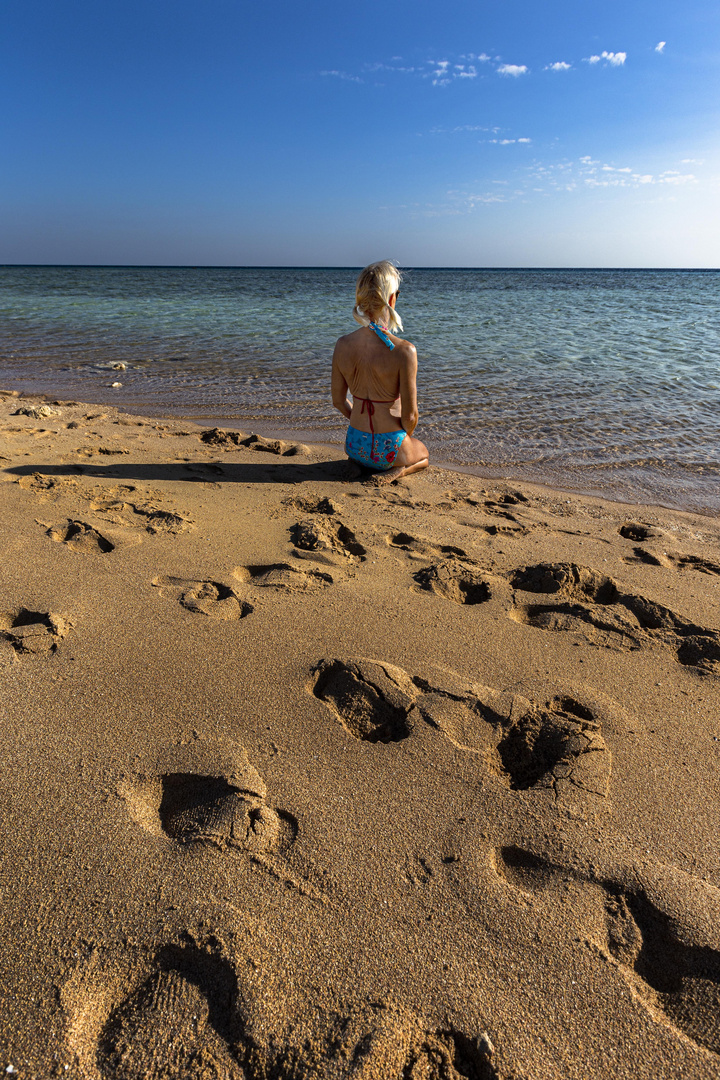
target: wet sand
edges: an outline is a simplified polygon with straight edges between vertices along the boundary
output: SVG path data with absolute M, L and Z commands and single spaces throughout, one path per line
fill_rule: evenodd
M 6 395 L 0 396 L 0 735 L 3 767 L 0 1070 L 19 1077 L 405 1080 L 717 1077 L 720 1072 L 720 790 L 720 520 L 648 506 L 630 506 L 435 469 L 385 487 L 372 486 L 333 450 L 124 414 L 115 408 Z

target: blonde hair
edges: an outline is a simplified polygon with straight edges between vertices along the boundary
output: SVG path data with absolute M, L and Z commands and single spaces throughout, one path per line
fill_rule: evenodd
M 366 326 L 371 322 L 386 324 L 390 330 L 403 330 L 402 319 L 389 304 L 391 296 L 397 293 L 401 279 L 401 273 L 390 261 L 384 260 L 369 265 L 362 270 L 356 282 L 356 305 L 353 310 L 353 317 L 360 324 Z

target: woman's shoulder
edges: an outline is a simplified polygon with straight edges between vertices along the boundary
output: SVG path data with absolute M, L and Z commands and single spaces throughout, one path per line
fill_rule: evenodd
M 345 343 L 351 344 L 356 341 L 358 341 L 361 337 L 364 327 L 358 327 L 358 328 L 338 338 L 336 343 L 339 345 Z
M 398 360 L 416 360 L 417 356 L 417 352 L 415 346 L 410 342 L 405 339 L 398 338 L 394 335 L 390 335 L 395 347 L 395 354 Z

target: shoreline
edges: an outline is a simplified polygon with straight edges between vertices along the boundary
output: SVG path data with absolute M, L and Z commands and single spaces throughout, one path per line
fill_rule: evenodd
M 210 1080 L 306 1080 L 327 1074 L 342 1080 L 516 1080 L 715 1080 L 720 1060 L 720 873 L 718 865 L 720 734 L 720 523 L 715 518 L 653 506 L 634 506 L 435 467 L 386 486 L 365 482 L 337 449 L 82 404 L 0 394 L 0 754 L 8 780 L 0 789 L 0 817 L 6 825 L 0 872 L 0 975 L 7 1007 L 0 1011 L 0 1064 L 26 1076 L 104 1080 L 202 1074 Z
M 631 508 L 652 508 L 696 515 L 713 519 L 720 518 L 720 510 L 697 505 L 691 500 L 685 503 L 680 500 L 658 500 L 649 495 L 645 497 L 640 491 L 635 495 L 600 488 L 595 485 L 582 486 L 575 483 L 564 485 L 557 479 L 547 480 L 536 479 L 519 470 L 503 465 L 464 464 L 444 459 L 435 453 L 431 445 L 431 467 L 492 482 L 527 485 L 549 495 L 555 492 L 575 497 L 596 499 Z M 180 409 L 169 410 L 115 402 L 98 394 L 98 399 L 91 402 L 82 402 L 89 408 L 112 408 L 132 416 L 194 424 L 199 427 L 223 427 L 228 430 L 244 430 L 249 427 L 265 438 L 281 439 L 309 444 L 320 449 L 330 449 L 344 455 L 342 435 L 337 440 L 323 437 L 319 429 L 264 421 L 249 417 L 219 417 Z M 48 402 L 60 400 L 59 396 L 50 392 L 28 391 L 0 388 L 0 396 L 15 396 L 24 399 Z

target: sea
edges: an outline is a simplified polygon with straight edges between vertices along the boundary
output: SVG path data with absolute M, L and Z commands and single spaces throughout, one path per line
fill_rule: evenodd
M 715 515 L 720 514 L 720 270 L 472 269 L 404 269 L 398 310 L 419 357 L 418 393 L 421 418 L 416 434 L 427 443 L 433 462 L 495 479 L 526 480 L 631 503 L 644 502 Z M 358 268 L 50 266 L 0 266 L 0 388 L 118 406 L 131 412 L 192 419 L 208 426 L 224 426 L 342 445 L 345 426 L 330 399 L 330 363 L 335 339 L 357 327 L 351 316 Z

